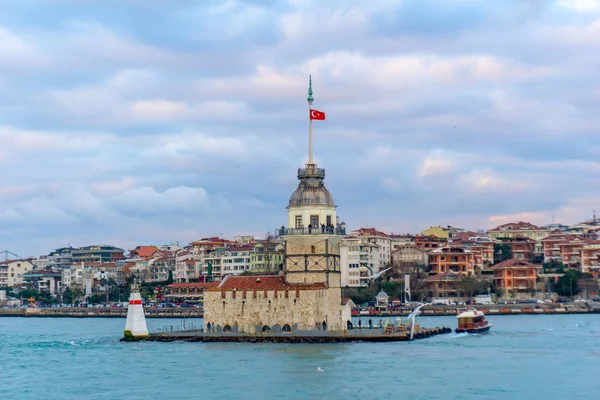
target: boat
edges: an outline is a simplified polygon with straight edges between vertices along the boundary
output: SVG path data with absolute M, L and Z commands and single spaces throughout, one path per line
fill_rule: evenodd
M 457 333 L 488 333 L 492 325 L 490 322 L 485 319 L 485 315 L 483 312 L 473 308 L 468 308 L 463 310 L 457 310 L 458 328 L 454 330 Z

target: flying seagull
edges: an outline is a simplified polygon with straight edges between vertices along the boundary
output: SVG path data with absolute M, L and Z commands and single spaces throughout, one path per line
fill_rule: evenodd
M 378 278 L 384 273 L 393 268 L 391 267 L 389 267 L 385 269 L 384 270 L 372 275 L 368 276 L 368 279 L 376 279 Z

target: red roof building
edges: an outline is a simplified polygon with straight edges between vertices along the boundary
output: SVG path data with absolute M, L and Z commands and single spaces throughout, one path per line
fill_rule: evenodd
M 513 258 L 499 263 L 489 268 L 494 271 L 494 281 L 497 287 L 504 291 L 504 295 L 513 294 L 532 295 L 536 288 L 537 272 L 541 269 L 541 265 L 529 263 L 527 260 Z

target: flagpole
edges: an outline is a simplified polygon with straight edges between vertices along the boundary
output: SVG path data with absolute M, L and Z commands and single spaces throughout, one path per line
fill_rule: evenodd
M 313 99 L 312 84 L 312 79 L 310 75 L 309 76 L 309 84 L 308 95 L 307 99 L 309 108 L 309 159 L 308 163 L 309 165 L 313 165 L 313 150 L 312 129 L 312 120 L 311 115 L 312 105 L 314 98 Z

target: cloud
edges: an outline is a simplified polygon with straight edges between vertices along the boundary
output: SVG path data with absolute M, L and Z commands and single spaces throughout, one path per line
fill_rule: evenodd
M 144 187 L 136 188 L 126 191 L 111 198 L 109 201 L 116 209 L 125 214 L 138 216 L 167 215 L 190 215 L 205 209 L 209 203 L 209 198 L 207 192 L 202 188 L 194 188 L 182 186 L 168 189 L 163 192 L 158 192 L 154 189 L 150 187 Z
M 351 4 L 340 0 L 189 2 L 169 4 L 107 0 L 102 2 L 57 1 L 38 5 L 35 13 L 19 2 L 6 3 L 0 16 L 0 222 L 0 243 L 23 256 L 41 254 L 68 243 L 83 245 L 102 242 L 126 246 L 177 240 L 184 242 L 203 236 L 268 231 L 286 221 L 285 205 L 297 184 L 296 170 L 307 161 L 307 80 L 312 73 L 315 108 L 327 112 L 327 120 L 313 123 L 314 154 L 318 164 L 327 170 L 326 184 L 338 204 L 338 215 L 350 226 L 371 225 L 395 232 L 420 232 L 429 225 L 450 224 L 472 229 L 485 228 L 514 219 L 527 219 L 540 224 L 551 222 L 552 216 L 565 223 L 587 218 L 600 200 L 600 138 L 600 100 L 598 43 L 600 12 L 597 1 L 493 2 L 454 0 L 448 2 L 380 0 Z

